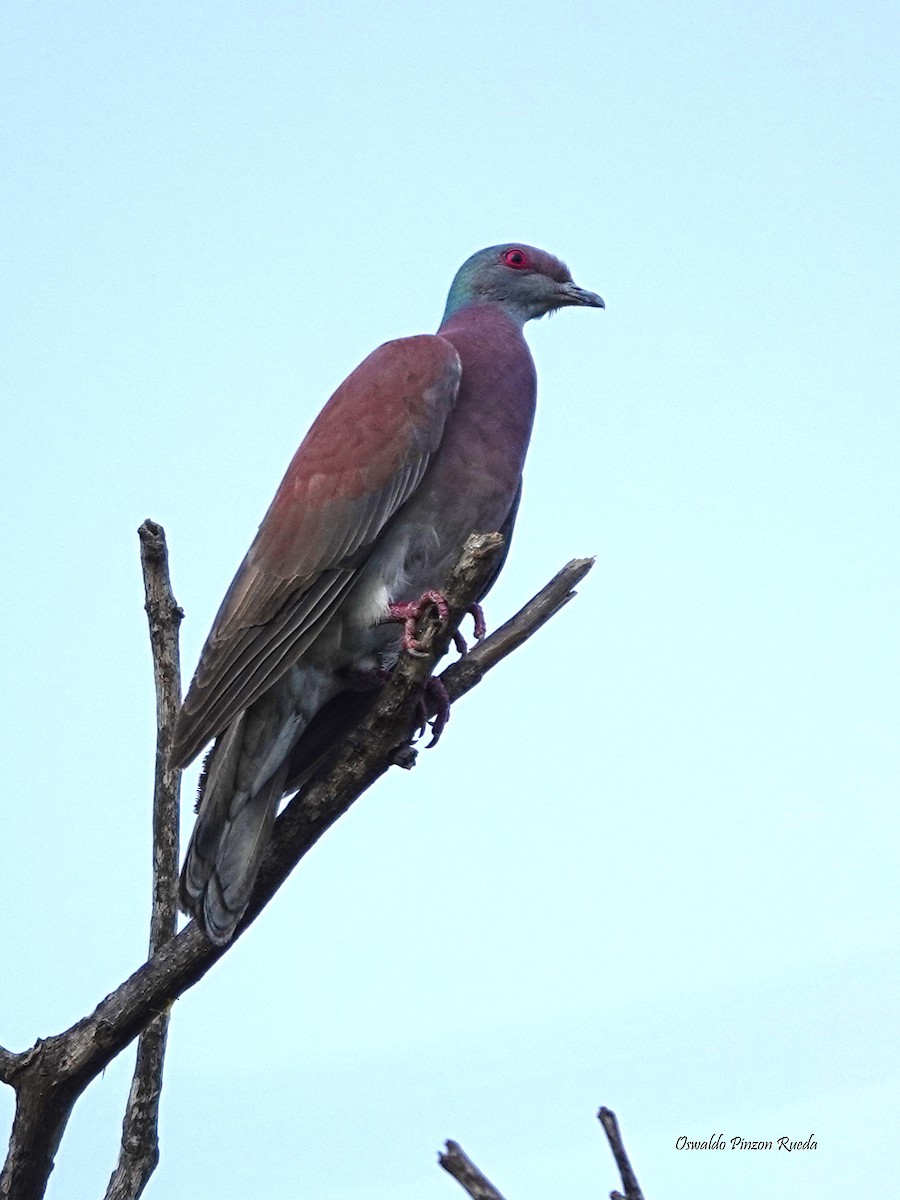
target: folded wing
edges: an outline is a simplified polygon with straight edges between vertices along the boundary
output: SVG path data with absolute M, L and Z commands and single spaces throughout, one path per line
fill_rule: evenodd
M 458 391 L 461 369 L 457 352 L 447 340 L 433 334 L 390 341 L 375 351 L 341 385 L 323 409 L 298 450 L 217 615 L 178 719 L 171 762 L 183 767 L 212 739 L 288 671 L 324 628 L 371 553 L 385 524 L 416 490 L 438 445 Z

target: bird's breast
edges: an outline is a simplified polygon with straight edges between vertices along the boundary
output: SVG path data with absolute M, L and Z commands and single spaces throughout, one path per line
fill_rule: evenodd
M 467 537 L 474 532 L 495 532 L 506 525 L 515 505 L 534 418 L 536 399 L 536 378 L 533 360 L 519 328 L 502 314 L 479 314 L 477 320 L 461 311 L 439 331 L 457 350 L 462 366 L 459 392 L 439 444 L 418 487 L 384 527 L 329 633 L 343 643 L 352 658 L 367 650 L 383 650 L 385 643 L 398 640 L 393 630 L 378 629 L 390 603 L 415 599 L 428 589 L 441 586 Z
M 516 501 L 535 414 L 536 378 L 532 357 L 518 327 L 506 318 L 494 321 L 490 316 L 467 322 L 461 313 L 440 331 L 460 355 L 462 374 L 458 396 L 441 441 L 417 490 L 393 518 L 371 560 L 359 599 L 365 597 L 368 616 L 394 601 L 413 599 L 429 588 L 440 587 L 468 535 L 474 532 L 495 532 L 505 525 Z

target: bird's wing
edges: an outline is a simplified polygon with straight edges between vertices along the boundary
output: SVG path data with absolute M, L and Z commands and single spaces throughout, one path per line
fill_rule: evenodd
M 275 684 L 320 633 L 354 579 L 386 522 L 416 489 L 438 445 L 458 391 L 462 365 L 452 344 L 437 335 L 423 335 L 387 342 L 367 358 L 337 390 L 317 418 L 299 448 L 218 613 L 178 719 L 171 759 L 173 765 L 185 765 L 244 709 Z

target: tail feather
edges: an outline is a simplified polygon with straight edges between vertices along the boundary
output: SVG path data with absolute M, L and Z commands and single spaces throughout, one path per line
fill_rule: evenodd
M 280 768 L 253 794 L 235 788 L 235 778 L 244 738 L 244 718 L 242 714 L 220 737 L 211 756 L 195 825 L 186 855 L 180 881 L 180 898 L 183 909 L 195 918 L 211 942 L 222 946 L 229 941 L 248 904 L 270 837 L 279 802 L 284 790 L 286 767 Z
M 280 770 L 257 794 L 244 802 L 222 833 L 217 859 L 204 891 L 198 917 L 208 938 L 218 945 L 227 944 L 247 908 L 263 858 L 268 847 L 279 801 L 283 791 L 284 773 Z

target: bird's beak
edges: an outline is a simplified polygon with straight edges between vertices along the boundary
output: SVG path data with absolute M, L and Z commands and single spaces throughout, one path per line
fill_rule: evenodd
M 584 306 L 605 309 L 605 303 L 599 295 L 579 287 L 572 282 L 558 284 L 557 294 L 559 306 Z

